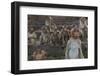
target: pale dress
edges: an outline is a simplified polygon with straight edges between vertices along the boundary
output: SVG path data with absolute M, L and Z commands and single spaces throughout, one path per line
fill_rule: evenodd
M 76 39 L 70 38 L 68 41 L 65 54 L 65 58 L 70 59 L 84 58 L 83 57 L 83 56 L 81 48 L 81 43 L 80 39 Z

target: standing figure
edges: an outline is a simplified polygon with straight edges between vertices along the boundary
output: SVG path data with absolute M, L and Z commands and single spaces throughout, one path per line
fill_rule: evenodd
M 28 32 L 28 45 L 30 46 L 34 46 L 36 43 L 37 36 L 34 30 L 34 28 L 30 28 Z
M 46 45 L 48 42 L 48 34 L 46 30 L 44 30 L 41 32 L 40 39 L 41 44 Z
M 78 29 L 72 29 L 71 32 L 71 36 L 67 43 L 65 55 L 66 60 L 67 59 L 73 59 L 84 58 L 81 47 L 81 41 L 79 37 L 80 35 L 80 33 Z

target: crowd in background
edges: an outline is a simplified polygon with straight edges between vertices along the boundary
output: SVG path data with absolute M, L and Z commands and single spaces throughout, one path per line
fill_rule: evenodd
M 78 25 L 55 25 L 47 26 L 45 25 L 37 29 L 34 28 L 36 27 L 29 27 L 28 34 L 28 44 L 33 46 L 38 45 L 42 45 L 57 46 L 66 46 L 66 44 L 69 38 L 70 38 L 71 32 L 72 29 L 77 28 L 80 30 L 80 37 L 81 41 L 87 41 L 87 30 L 88 32 L 87 27 L 85 27 L 81 29 L 80 29 Z

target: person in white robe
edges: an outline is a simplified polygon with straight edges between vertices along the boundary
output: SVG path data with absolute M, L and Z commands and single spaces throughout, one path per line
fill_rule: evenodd
M 70 34 L 72 34 L 70 39 L 68 40 L 65 53 L 65 58 L 68 59 L 75 59 L 84 58 L 81 47 L 81 40 L 79 38 L 79 31 L 77 30 L 72 30 L 72 33 Z

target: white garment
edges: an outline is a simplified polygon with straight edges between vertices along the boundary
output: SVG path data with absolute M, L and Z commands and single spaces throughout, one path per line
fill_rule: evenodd
M 68 40 L 65 54 L 65 58 L 70 59 L 72 59 L 83 58 L 83 56 L 81 48 L 81 41 L 78 39 L 69 38 L 71 39 L 69 40 Z
M 75 41 L 74 41 L 70 44 L 69 49 L 70 47 L 69 52 L 69 57 L 70 59 L 79 58 L 79 44 Z

